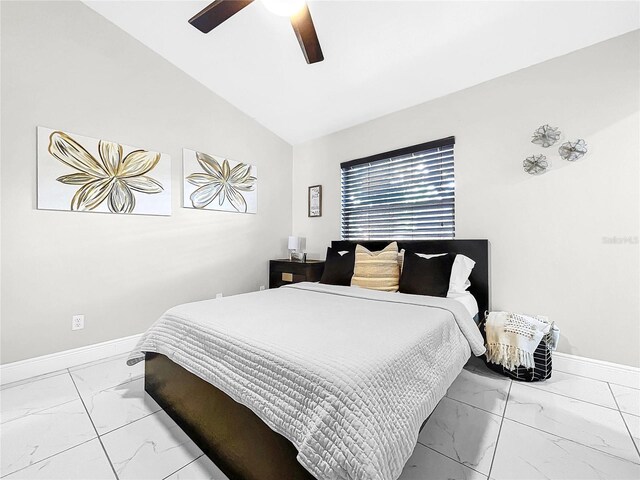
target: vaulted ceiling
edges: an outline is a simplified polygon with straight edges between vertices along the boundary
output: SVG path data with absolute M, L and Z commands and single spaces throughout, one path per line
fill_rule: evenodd
M 288 19 L 271 14 L 260 1 L 256 1 L 205 36 L 186 21 L 210 2 L 204 1 L 87 1 L 86 4 L 291 144 L 296 144 L 436 98 L 622 34 L 640 28 L 638 2 L 540 1 L 310 1 L 309 6 L 325 58 L 323 62 L 307 66 Z

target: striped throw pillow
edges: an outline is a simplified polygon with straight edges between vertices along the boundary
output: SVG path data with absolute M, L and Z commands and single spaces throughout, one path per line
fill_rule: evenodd
M 351 281 L 351 285 L 375 290 L 394 292 L 398 291 L 399 285 L 399 280 L 398 249 L 397 242 L 393 242 L 382 250 L 377 252 L 372 252 L 361 245 L 356 245 L 355 256 L 354 273 Z

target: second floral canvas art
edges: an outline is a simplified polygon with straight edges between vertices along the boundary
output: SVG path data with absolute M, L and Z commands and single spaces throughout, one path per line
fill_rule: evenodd
M 192 150 L 183 149 L 184 191 L 183 206 L 189 208 L 226 211 L 244 213 L 257 213 L 257 167 L 255 166 Z

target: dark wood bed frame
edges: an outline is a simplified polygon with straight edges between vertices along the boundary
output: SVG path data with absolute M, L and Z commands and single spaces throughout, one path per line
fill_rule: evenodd
M 311 480 L 315 478 L 296 461 L 297 450 L 289 440 L 272 430 L 254 413 L 247 407 L 236 402 L 219 389 L 186 370 L 163 355 L 146 352 L 145 363 L 145 389 L 169 415 L 222 471 L 232 480 Z M 432 240 L 428 241 L 398 241 L 399 248 L 421 253 L 440 253 L 449 252 L 463 254 L 475 260 L 476 264 L 470 278 L 471 284 L 470 291 L 477 300 L 481 317 L 490 304 L 489 287 L 489 244 L 487 240 Z M 373 250 L 384 248 L 389 241 L 364 241 L 359 243 Z M 331 246 L 341 249 L 355 248 L 356 242 L 334 241 Z

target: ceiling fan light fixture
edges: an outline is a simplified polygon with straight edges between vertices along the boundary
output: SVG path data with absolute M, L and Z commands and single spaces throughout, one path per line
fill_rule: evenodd
M 267 9 L 271 12 L 279 16 L 291 17 L 300 11 L 306 4 L 305 0 L 262 0 L 262 2 Z
M 305 0 L 261 0 L 266 8 L 277 15 L 289 17 L 290 22 L 307 63 L 311 64 L 323 61 L 324 57 L 310 12 Z M 206 34 L 251 4 L 255 0 L 215 0 L 191 18 L 189 24 Z

